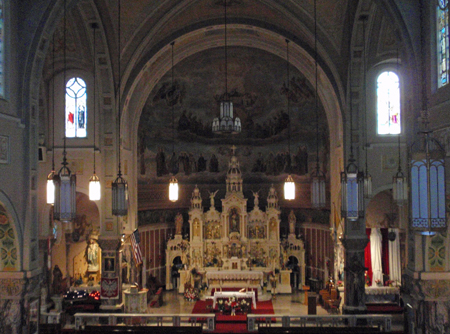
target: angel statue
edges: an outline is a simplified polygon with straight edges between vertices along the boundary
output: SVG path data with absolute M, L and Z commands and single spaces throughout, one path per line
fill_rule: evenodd
M 254 198 L 254 206 L 257 207 L 258 207 L 259 203 L 259 191 L 254 192 L 252 191 Z
M 214 191 L 216 192 L 209 192 L 210 199 L 210 203 L 211 207 L 214 207 L 215 204 L 214 199 L 215 195 L 217 194 L 218 190 Z

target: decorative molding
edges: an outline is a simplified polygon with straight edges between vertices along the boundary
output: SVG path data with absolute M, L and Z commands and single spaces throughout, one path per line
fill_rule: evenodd
M 450 298 L 450 281 L 444 280 L 426 280 L 424 281 L 419 281 L 420 288 L 425 300 L 442 301 L 448 301 Z

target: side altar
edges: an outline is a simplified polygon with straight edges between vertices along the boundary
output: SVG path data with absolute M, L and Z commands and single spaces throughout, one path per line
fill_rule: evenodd
M 175 237 L 168 241 L 166 252 L 166 289 L 170 290 L 174 288 L 172 280 L 172 268 L 178 257 L 182 261 L 183 268 L 180 272 L 180 283 L 178 287 L 179 292 L 184 292 L 184 283 L 189 283 L 193 286 L 206 283 L 209 288 L 216 287 L 236 287 L 261 288 L 264 282 L 269 280 L 277 282 L 275 291 L 286 293 L 291 292 L 291 288 L 289 271 L 285 267 L 291 256 L 296 257 L 300 270 L 300 284 L 305 284 L 305 254 L 303 241 L 295 238 L 295 230 L 296 218 L 292 211 L 289 217 L 290 237 L 281 243 L 280 238 L 280 212 L 278 197 L 275 188 L 271 186 L 267 199 L 267 205 L 264 212 L 259 207 L 259 192 L 253 192 L 254 200 L 254 209 L 247 213 L 247 200 L 243 194 L 243 181 L 238 160 L 233 149 L 228 169 L 226 180 L 226 191 L 225 198 L 221 199 L 222 212 L 215 209 L 215 196 L 217 192 L 210 192 L 210 207 L 206 212 L 202 205 L 202 200 L 199 188 L 195 187 L 192 193 L 189 214 L 189 221 L 190 229 L 189 240 L 184 240 L 181 234 L 183 219 L 180 213 L 175 219 Z M 202 279 L 199 283 L 198 275 Z

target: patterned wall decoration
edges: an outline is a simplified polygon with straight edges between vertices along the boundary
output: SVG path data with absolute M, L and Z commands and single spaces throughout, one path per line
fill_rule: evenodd
M 445 263 L 446 259 L 445 252 L 445 240 L 443 236 L 438 232 L 431 240 L 428 250 L 428 258 L 430 269 L 430 271 L 445 271 Z
M 149 185 L 166 183 L 168 175 L 172 172 L 182 184 L 220 184 L 224 182 L 230 156 L 231 145 L 235 145 L 244 179 L 247 184 L 281 183 L 290 171 L 296 181 L 307 180 L 316 160 L 316 119 L 313 87 L 297 69 L 291 67 L 290 90 L 287 89 L 285 72 L 286 66 L 285 60 L 261 50 L 232 47 L 228 48 L 228 91 L 234 106 L 234 114 L 242 120 L 242 130 L 241 134 L 224 136 L 213 134 L 211 128 L 213 118 L 219 115 L 219 102 L 225 91 L 225 78 L 223 48 L 206 50 L 175 65 L 174 72 L 175 83 L 172 88 L 170 71 L 163 76 L 150 95 L 142 112 L 138 132 L 139 188 L 143 189 Z M 319 101 L 319 119 L 320 139 L 319 159 L 323 170 L 328 171 L 329 152 L 328 127 L 325 114 Z M 288 154 L 289 122 L 291 122 L 291 155 Z M 290 117 L 287 112 L 287 96 L 291 106 Z M 171 110 L 174 105 L 174 123 Z
M 18 252 L 17 241 L 14 224 L 11 217 L 8 213 L 4 206 L 0 204 L 0 252 L 1 256 L 0 263 L 0 271 L 16 271 L 20 269 L 19 256 Z

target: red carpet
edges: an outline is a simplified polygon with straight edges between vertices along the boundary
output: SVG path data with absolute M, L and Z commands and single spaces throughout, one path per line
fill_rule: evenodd
M 216 309 L 216 330 L 210 333 L 251 333 L 247 331 L 247 319 L 246 315 L 241 314 L 238 312 L 236 316 L 224 315 L 218 314 Z M 257 302 L 257 309 L 251 308 L 251 314 L 274 314 L 273 306 L 271 300 L 265 301 Z M 204 301 L 200 300 L 195 303 L 192 314 L 196 314 L 209 313 L 213 312 L 212 307 L 212 300 Z M 275 322 L 275 319 L 271 320 Z

